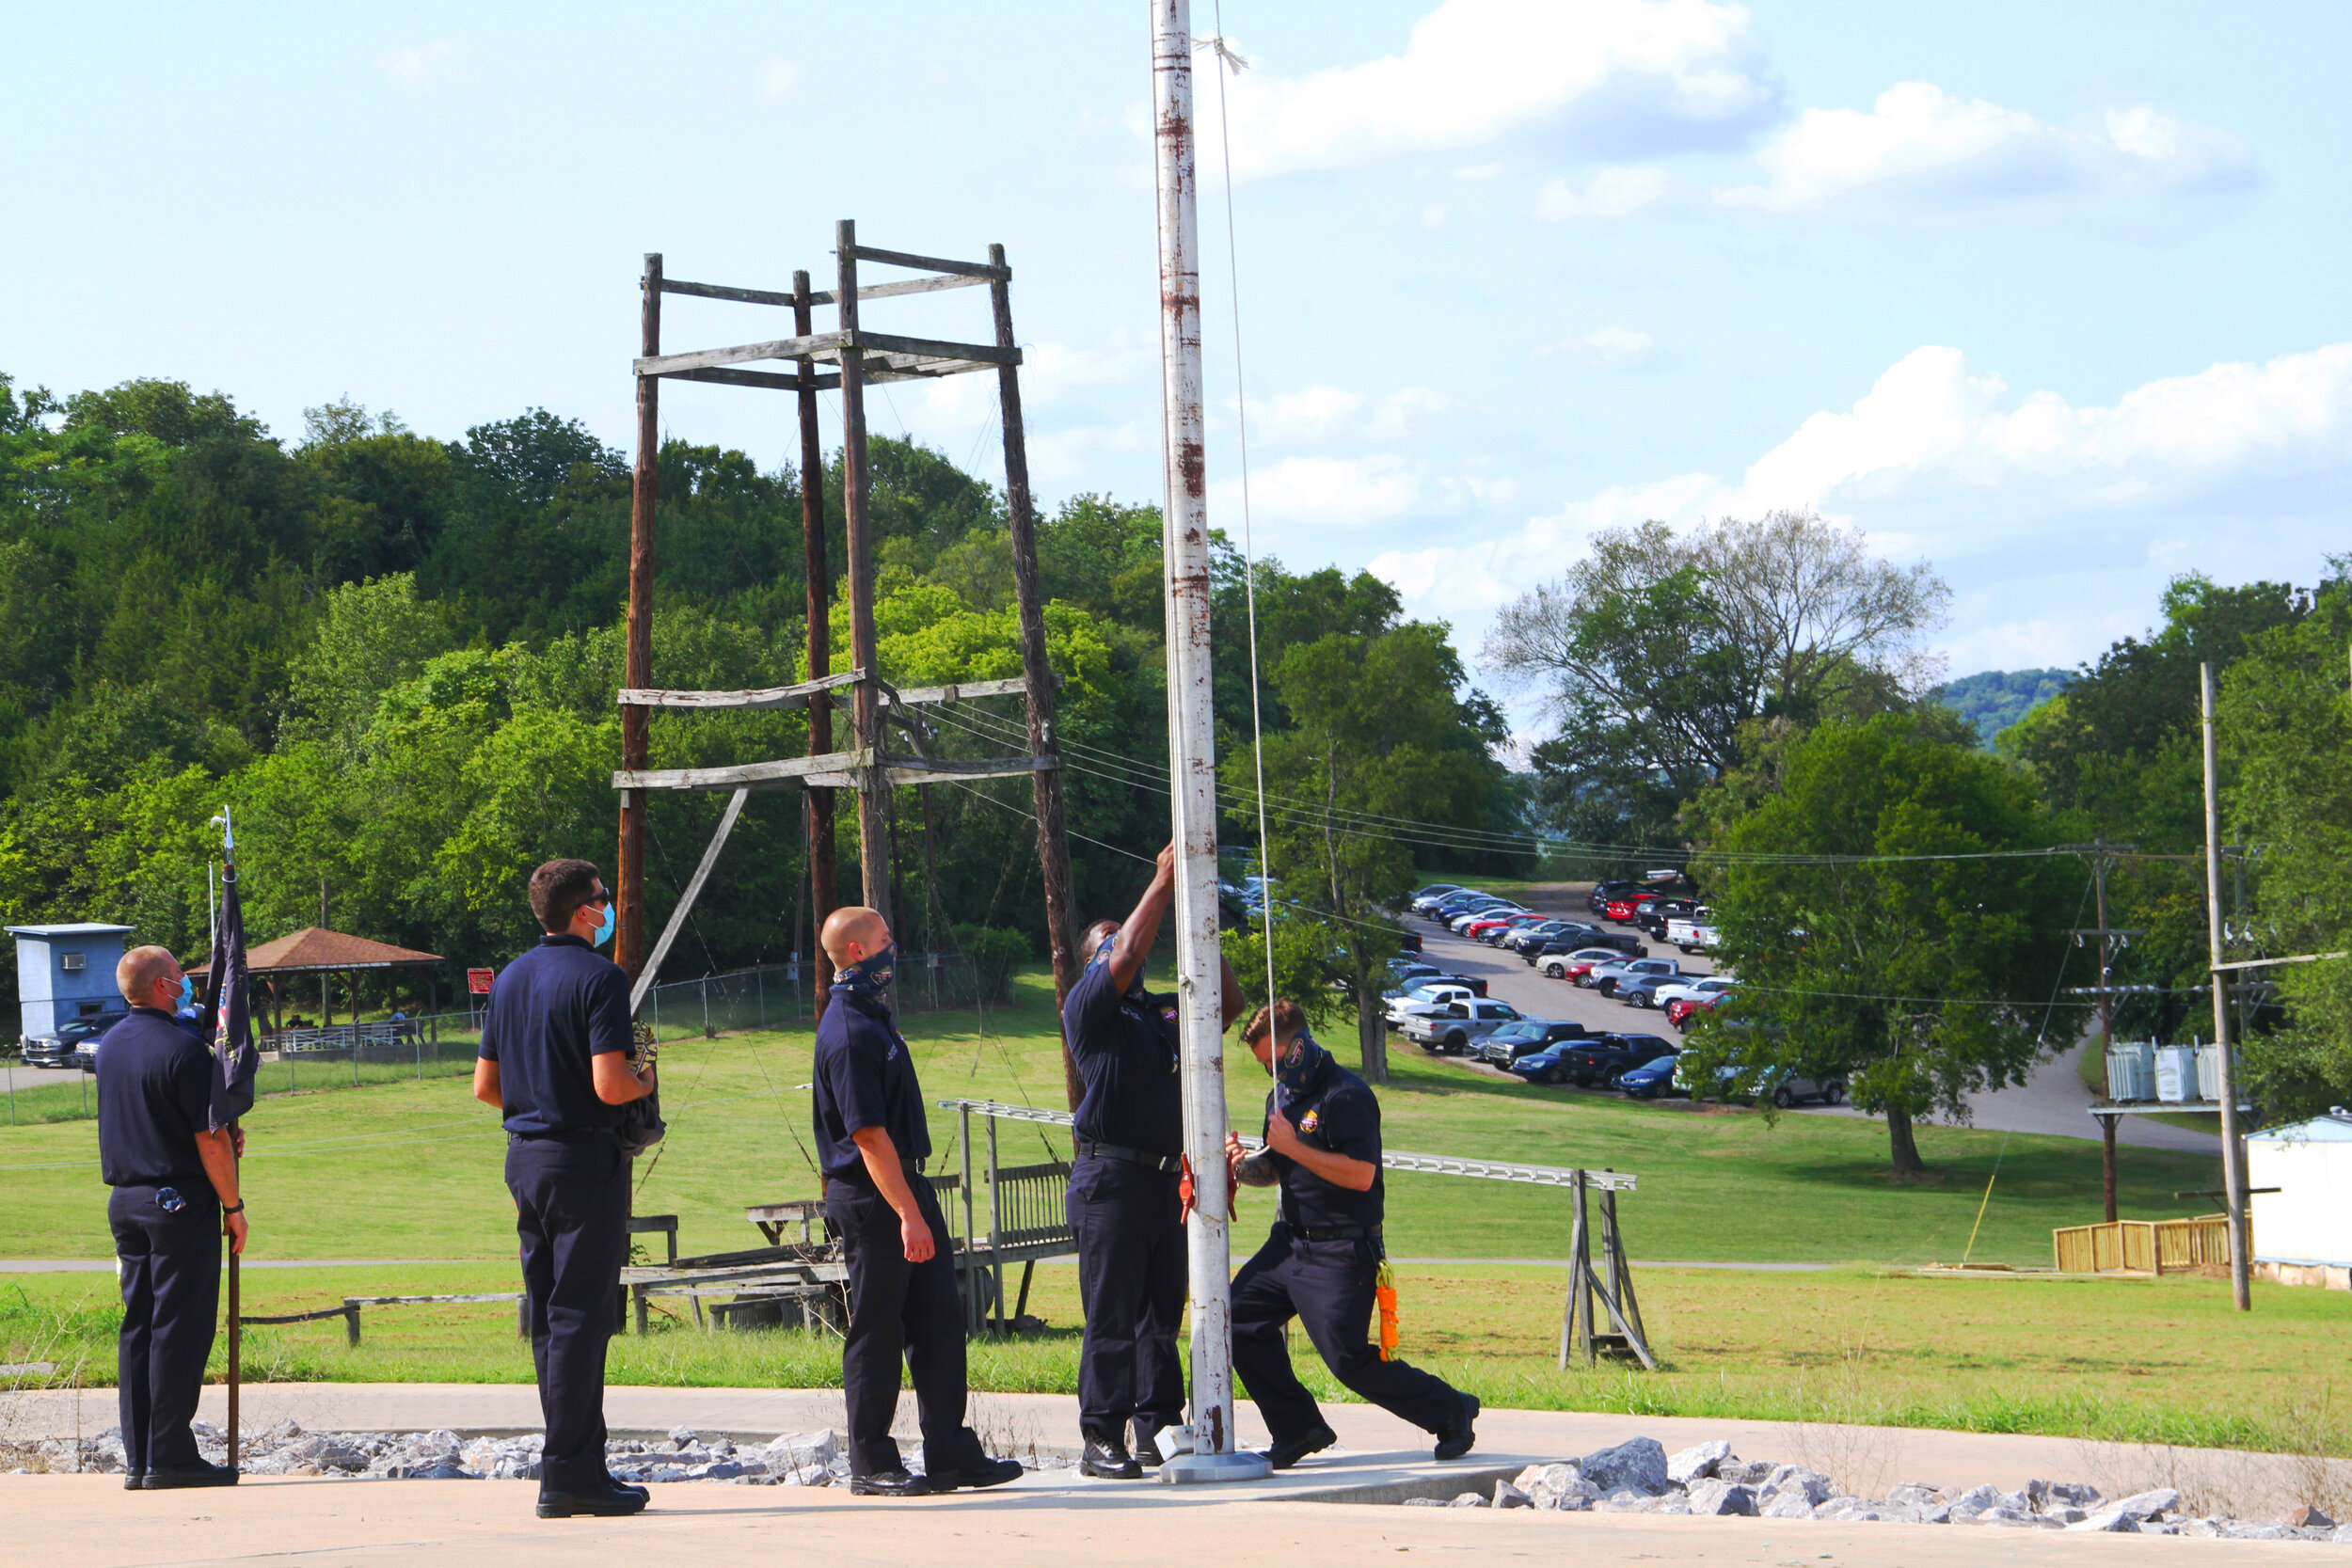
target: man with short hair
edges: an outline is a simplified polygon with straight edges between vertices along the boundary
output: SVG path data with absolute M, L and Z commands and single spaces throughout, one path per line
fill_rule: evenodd
M 97 1053 L 99 1145 L 124 1309 L 119 1349 L 119 1402 L 128 1490 L 155 1490 L 235 1484 L 239 1471 L 202 1460 L 191 1429 L 215 1334 L 224 1221 L 233 1249 L 241 1255 L 249 1228 L 238 1193 L 235 1130 L 211 1131 L 213 1053 L 173 1016 L 192 997 L 193 988 L 167 949 L 147 944 L 127 951 L 117 965 L 117 984 L 131 1011 L 103 1036 Z
M 1285 998 L 1260 1009 L 1245 1029 L 1245 1038 L 1277 1083 L 1265 1104 L 1263 1150 L 1247 1154 L 1235 1134 L 1227 1134 L 1228 1165 L 1236 1185 L 1280 1188 L 1280 1211 L 1265 1243 L 1232 1280 L 1231 1314 L 1233 1366 L 1274 1439 L 1267 1456 L 1274 1469 L 1285 1469 L 1338 1440 L 1290 1364 L 1285 1329 L 1295 1315 L 1333 1373 L 1351 1391 L 1436 1435 L 1435 1458 L 1454 1459 L 1472 1448 L 1479 1402 L 1429 1373 L 1375 1349 L 1369 1335 L 1380 1269 L 1385 1261 L 1379 1104 L 1363 1080 L 1340 1065 L 1313 1040 L 1298 1005 Z
M 1172 899 L 1176 859 L 1172 844 L 1160 852 L 1152 879 L 1124 923 L 1098 921 L 1084 939 L 1091 958 L 1063 1005 L 1064 1034 L 1085 1087 L 1073 1119 L 1074 1160 L 1067 1191 L 1067 1213 L 1076 1239 L 1085 1328 L 1078 1377 L 1083 1474 L 1104 1479 L 1136 1479 L 1162 1461 L 1155 1433 L 1183 1420 L 1185 1388 L 1178 1344 L 1189 1281 L 1182 1207 L 1184 1130 L 1177 998 L 1144 991 L 1144 969 Z M 1245 1004 L 1229 964 L 1222 969 L 1220 1025 L 1229 1027 Z
M 515 1201 L 533 1359 L 546 1429 L 536 1514 L 541 1518 L 634 1514 L 646 1505 L 647 1492 L 614 1481 L 606 1466 L 607 1430 L 602 1408 L 607 1344 L 614 1327 L 619 1278 L 628 1249 L 629 1162 L 620 1140 L 621 1108 L 654 1092 L 655 1069 L 632 1072 L 626 1060 L 632 1036 L 628 981 L 620 968 L 596 952 L 613 933 L 612 901 L 594 863 L 565 858 L 542 863 L 531 877 L 528 896 L 543 939 L 500 973 L 489 995 L 474 1079 L 475 1098 L 501 1109 L 509 1138 L 504 1176 Z
M 885 921 L 871 908 L 849 905 L 832 911 L 819 936 L 836 974 L 816 1037 L 812 1113 L 829 1217 L 842 1239 L 851 1318 L 844 1342 L 843 1375 L 853 1495 L 903 1497 L 1005 1483 L 1023 1474 L 1018 1460 L 991 1460 L 965 1419 L 968 1390 L 964 1330 L 946 1222 L 920 1166 L 931 1149 L 921 1090 L 908 1049 L 893 1022 L 889 995 L 898 953 Z M 891 1431 L 899 1394 L 902 1355 L 915 1386 L 926 1474 L 909 1473 Z

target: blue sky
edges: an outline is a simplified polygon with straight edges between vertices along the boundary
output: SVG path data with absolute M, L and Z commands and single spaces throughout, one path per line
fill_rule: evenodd
M 1371 565 L 1476 652 L 1496 607 L 1574 561 L 1595 527 L 1815 506 L 1899 560 L 1931 560 L 1956 591 L 1941 642 L 1955 672 L 2074 661 L 2146 625 L 2170 574 L 2312 580 L 2344 541 L 2352 477 L 2352 297 L 2344 287 L 2352 7 L 2275 4 L 1711 5 L 1703 0 L 1230 4 L 1223 23 L 1251 69 L 1228 81 L 1257 541 L 1293 564 Z M 224 389 L 291 436 L 305 406 L 345 394 L 438 436 L 542 404 L 627 445 L 640 253 L 662 250 L 672 276 L 771 287 L 829 266 L 833 219 L 853 215 L 866 243 L 941 255 L 1009 248 L 1038 490 L 1156 499 L 1159 482 L 1146 6 L 75 6 L 12 14 L 0 78 L 18 148 L 0 275 L 0 370 L 61 391 L 151 373 Z M 1218 166 L 1203 170 L 1216 524 L 1239 531 L 1232 315 Z M 973 377 L 876 399 L 871 418 L 995 475 L 993 386 Z M 786 462 L 796 449 L 786 400 L 667 383 L 668 431 Z M 666 341 L 676 348 L 781 336 L 777 312 L 672 300 Z M 952 337 L 985 332 L 982 296 L 963 292 L 905 304 L 872 325 Z M 1216 139 L 1217 96 L 1201 72 L 1201 135 Z

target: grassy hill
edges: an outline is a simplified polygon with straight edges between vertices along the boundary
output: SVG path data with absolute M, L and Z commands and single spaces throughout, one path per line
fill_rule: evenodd
M 2060 692 L 2074 677 L 2074 671 L 2057 668 L 1985 672 L 1950 681 L 1931 693 L 1932 699 L 1962 713 L 1976 728 L 1982 744 L 1989 748 L 1997 735 L 2042 703 Z

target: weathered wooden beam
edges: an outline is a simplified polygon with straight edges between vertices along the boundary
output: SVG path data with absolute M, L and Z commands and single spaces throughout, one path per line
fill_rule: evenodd
M 1059 768 L 1059 758 L 1026 756 L 979 759 L 915 757 L 885 755 L 885 768 L 893 783 L 919 783 L 928 778 L 1011 776 Z
M 852 669 L 792 686 L 738 690 L 706 690 L 646 689 L 625 689 L 617 694 L 620 705 L 676 709 L 786 708 L 803 705 L 811 694 L 855 684 L 864 678 L 864 671 Z
M 926 359 L 976 362 L 994 366 L 1022 364 L 1021 351 L 1017 347 L 1009 348 L 874 333 L 861 328 L 855 330 L 855 346 L 864 353 L 896 353 L 916 356 Z
M 1025 676 L 1006 679 L 961 683 L 955 685 L 905 689 L 896 692 L 897 701 L 903 705 L 951 703 L 975 698 L 1025 694 L 1026 685 Z
M 862 750 L 705 768 L 619 770 L 612 775 L 613 789 L 697 789 L 734 788 L 799 782 L 815 773 L 839 773 L 864 768 L 870 753 Z
M 838 331 L 664 356 L 645 356 L 634 361 L 634 370 L 641 378 L 671 375 L 682 371 L 775 359 L 793 359 L 826 356 L 838 350 L 847 335 Z
M 794 306 L 797 297 L 791 293 L 665 279 L 662 285 L 665 292 L 744 303 L 787 307 Z M 992 280 L 986 277 L 952 275 L 860 286 L 858 292 L 860 299 L 896 296 L 950 289 L 980 286 Z M 833 304 L 834 297 L 833 291 L 819 291 L 810 293 L 807 302 L 811 307 Z
M 1009 281 L 1011 274 L 1008 267 L 989 264 L 939 259 L 859 245 L 853 250 L 856 258 L 914 269 L 954 275 L 990 281 Z
M 688 918 L 739 818 L 750 792 L 739 787 L 734 791 L 702 859 L 678 901 L 652 952 L 631 986 L 630 1013 L 633 1018 L 655 982 L 666 957 Z
M 808 386 L 818 390 L 830 389 L 838 387 L 838 374 L 831 372 L 817 375 L 812 385 L 793 375 L 723 368 L 703 368 L 671 372 L 660 378 L 685 380 L 763 388 L 798 391 Z

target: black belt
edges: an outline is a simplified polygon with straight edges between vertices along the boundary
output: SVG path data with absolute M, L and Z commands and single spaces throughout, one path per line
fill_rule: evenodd
M 1310 1242 L 1318 1243 L 1341 1241 L 1381 1240 L 1382 1230 L 1380 1226 L 1343 1226 L 1323 1227 L 1304 1227 L 1295 1228 L 1295 1234 Z
M 1182 1168 L 1182 1157 L 1175 1155 L 1160 1155 L 1125 1147 L 1078 1140 L 1074 1146 L 1078 1158 L 1104 1158 L 1138 1164 L 1168 1174 L 1178 1174 Z
M 828 1180 L 872 1190 L 879 1191 L 868 1166 L 863 1161 L 842 1173 L 828 1173 Z M 909 1180 L 911 1186 L 922 1177 L 922 1161 L 902 1158 L 899 1162 L 902 1172 Z
M 619 1138 L 618 1128 L 577 1128 L 570 1129 L 531 1132 L 509 1132 L 510 1141 L 564 1141 L 598 1137 Z

